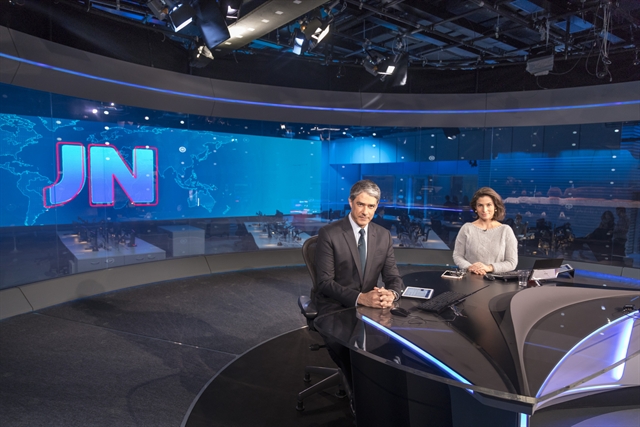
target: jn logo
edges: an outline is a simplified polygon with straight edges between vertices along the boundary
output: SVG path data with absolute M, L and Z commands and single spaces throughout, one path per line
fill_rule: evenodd
M 89 144 L 88 149 L 89 202 L 92 207 L 113 206 L 115 201 L 115 182 L 116 180 L 133 205 L 153 206 L 158 204 L 157 165 L 157 150 L 152 147 L 135 147 L 132 152 L 133 156 L 132 168 L 125 162 L 120 153 L 115 147 L 99 144 Z M 56 148 L 57 154 L 57 178 L 55 183 L 43 189 L 44 207 L 49 208 L 63 205 L 74 199 L 83 189 L 87 175 L 86 149 L 81 143 L 58 143 Z

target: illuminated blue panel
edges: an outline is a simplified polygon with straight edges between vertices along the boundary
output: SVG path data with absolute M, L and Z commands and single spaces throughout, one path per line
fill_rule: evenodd
M 517 8 L 530 14 L 531 14 L 544 11 L 544 9 L 533 3 L 529 1 L 525 0 L 517 0 L 512 2 L 511 1 L 511 5 Z
M 537 393 L 535 397 L 539 398 L 545 393 L 551 392 L 556 390 L 545 391 L 545 389 L 551 385 L 553 378 L 562 368 L 565 363 L 574 356 L 581 357 L 592 360 L 594 356 L 590 353 L 597 350 L 597 344 L 605 345 L 611 351 L 605 351 L 610 357 L 606 360 L 602 360 L 602 366 L 598 369 L 604 369 L 624 359 L 627 355 L 631 334 L 636 317 L 631 314 L 621 317 L 599 328 L 584 338 L 569 350 L 555 366 L 547 377 Z M 588 381 L 584 387 L 577 387 L 569 391 L 570 393 L 593 389 L 605 389 L 618 387 L 621 385 L 612 383 L 621 379 L 624 371 L 625 362 L 610 371 L 609 374 L 613 382 L 604 384 L 589 384 Z M 599 377 L 604 381 L 604 376 Z M 638 310 L 633 313 L 637 314 Z M 604 358 L 598 357 L 599 360 Z M 583 373 L 587 375 L 590 373 Z
M 362 320 L 372 326 L 396 340 L 421 356 L 425 359 L 433 363 L 448 374 L 460 382 L 471 385 L 473 384 L 442 362 L 430 354 L 398 334 L 374 321 L 366 316 L 362 315 Z M 528 427 L 530 418 L 528 414 L 519 413 L 518 426 L 521 427 Z M 467 389 L 468 392 L 473 394 L 472 390 Z
M 398 334 L 374 321 L 366 316 L 362 316 L 362 320 L 398 341 L 430 362 L 434 364 L 439 368 L 458 381 L 470 385 L 474 385 L 458 373 L 430 354 Z M 468 390 L 472 393 L 474 391 Z
M 627 357 L 628 350 L 629 346 L 634 323 L 633 319 L 629 318 L 624 324 L 620 333 L 619 343 L 614 352 L 614 356 L 612 362 L 614 363 Z M 624 363 L 619 365 L 611 371 L 611 375 L 614 381 L 618 381 L 622 378 L 624 371 L 625 365 Z
M 615 280 L 616 284 L 632 285 L 640 289 L 640 282 L 636 279 L 602 273 L 595 272 L 591 272 L 586 270 L 580 270 L 580 276 L 601 280 L 604 282 L 609 281 Z M 630 301 L 636 301 L 639 297 L 634 298 Z M 606 287 L 606 283 L 603 283 L 603 287 Z
M 585 31 L 593 28 L 593 25 L 576 16 L 569 16 L 570 26 L 569 34 L 573 34 L 577 32 Z M 567 21 L 560 21 L 552 25 L 563 31 L 567 30 L 566 29 Z

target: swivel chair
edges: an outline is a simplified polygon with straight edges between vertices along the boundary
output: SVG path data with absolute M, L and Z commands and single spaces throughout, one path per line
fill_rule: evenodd
M 314 366 L 305 366 L 304 382 L 308 384 L 311 380 L 310 374 L 318 374 L 326 376 L 321 381 L 307 388 L 299 393 L 296 408 L 299 411 L 303 411 L 304 407 L 303 400 L 309 396 L 332 387 L 338 386 L 338 391 L 335 396 L 342 398 L 347 396 L 343 384 L 342 373 L 339 368 L 333 368 Z M 311 295 L 315 294 L 317 285 L 315 261 L 315 252 L 318 236 L 312 236 L 304 242 L 302 249 L 303 258 L 307 267 L 312 280 L 312 286 Z M 299 296 L 298 302 L 301 312 L 305 317 L 310 331 L 316 331 L 312 322 L 318 314 L 315 305 L 310 296 Z M 316 351 L 327 346 L 325 345 L 311 344 L 309 350 Z

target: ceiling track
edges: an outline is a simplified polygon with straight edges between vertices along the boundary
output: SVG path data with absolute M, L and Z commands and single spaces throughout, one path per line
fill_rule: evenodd
M 434 30 L 430 30 L 429 28 L 394 15 L 363 3 L 362 4 L 362 8 L 376 13 L 387 18 L 391 19 L 408 26 L 414 27 L 416 29 L 410 31 L 405 28 L 403 33 L 399 33 L 399 35 L 409 34 L 410 33 L 415 34 L 418 32 L 424 32 L 431 35 L 445 40 L 451 43 L 461 43 L 466 48 L 470 50 L 477 51 L 493 56 L 496 54 L 481 47 L 471 45 L 440 32 Z M 361 3 L 355 0 L 345 0 L 347 3 L 360 6 Z

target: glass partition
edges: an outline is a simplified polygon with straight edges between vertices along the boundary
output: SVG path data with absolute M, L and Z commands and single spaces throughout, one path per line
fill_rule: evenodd
M 155 111 L 40 92 L 9 85 L 0 85 L 0 189 L 0 289 L 66 275 L 175 257 L 299 247 L 322 226 L 347 214 L 349 189 L 358 179 L 371 178 L 382 188 L 380 222 L 392 232 L 396 246 L 452 251 L 459 226 L 475 218 L 467 203 L 477 188 L 490 185 L 504 198 L 508 212 L 505 221 L 514 228 L 523 255 L 639 267 L 640 125 L 636 123 L 607 123 L 505 128 L 420 128 L 335 126 L 317 123 L 284 123 L 196 116 L 166 111 Z

